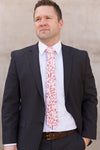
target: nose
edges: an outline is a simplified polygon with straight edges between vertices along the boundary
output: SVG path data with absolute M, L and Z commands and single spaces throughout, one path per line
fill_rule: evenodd
M 41 19 L 40 24 L 41 25 L 47 25 L 47 23 L 46 19 Z

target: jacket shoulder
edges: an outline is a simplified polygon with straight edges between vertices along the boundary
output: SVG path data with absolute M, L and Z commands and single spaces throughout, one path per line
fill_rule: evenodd
M 37 44 L 33 45 L 31 45 L 18 50 L 14 50 L 11 52 L 11 56 L 14 56 L 12 55 L 17 56 L 26 55 L 28 53 L 26 52 L 32 51 Z
M 87 55 L 89 53 L 85 50 L 83 50 L 73 47 L 62 44 L 63 48 L 67 50 L 65 51 L 67 51 L 72 54 L 75 55 Z

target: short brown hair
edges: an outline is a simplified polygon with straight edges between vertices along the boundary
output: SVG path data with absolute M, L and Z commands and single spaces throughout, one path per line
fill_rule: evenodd
M 36 4 L 34 8 L 34 15 L 35 17 L 35 12 L 38 7 L 43 6 L 50 6 L 54 7 L 54 8 L 56 12 L 58 17 L 58 21 L 60 21 L 62 18 L 62 13 L 60 8 L 54 1 L 50 0 L 39 0 Z

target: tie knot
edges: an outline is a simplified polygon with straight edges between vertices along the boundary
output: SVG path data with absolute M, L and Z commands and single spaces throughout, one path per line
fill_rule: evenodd
M 54 54 L 55 52 L 56 51 L 52 48 L 48 48 L 45 50 L 47 53 L 51 53 Z

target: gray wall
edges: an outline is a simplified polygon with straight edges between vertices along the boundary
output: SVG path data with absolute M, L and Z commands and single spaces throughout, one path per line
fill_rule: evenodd
M 100 0 L 55 0 L 60 6 L 63 10 L 63 14 L 64 24 L 62 32 L 62 40 L 65 44 L 76 47 L 77 48 L 87 50 L 89 54 L 93 71 L 95 77 L 98 93 L 98 98 L 100 101 L 100 91 L 99 93 L 100 87 L 100 55 L 100 4 Z M 0 107 L 1 109 L 2 98 L 4 86 L 5 81 L 9 64 L 10 60 L 10 54 L 12 50 L 18 49 L 34 44 L 37 40 L 36 36 L 35 35 L 33 23 L 33 13 L 32 15 L 34 3 L 38 1 L 36 0 L 31 1 L 27 0 L 1 0 L 0 3 Z M 100 136 L 100 128 L 98 128 L 98 132 L 97 141 L 96 141 L 87 149 L 95 150 L 99 150 Z M 100 124 L 100 111 L 98 111 L 98 127 Z M 0 132 L 0 150 L 2 149 L 2 145 L 1 134 Z M 100 104 L 98 104 L 99 109 L 100 108 Z M 1 127 L 0 130 L 1 132 Z

